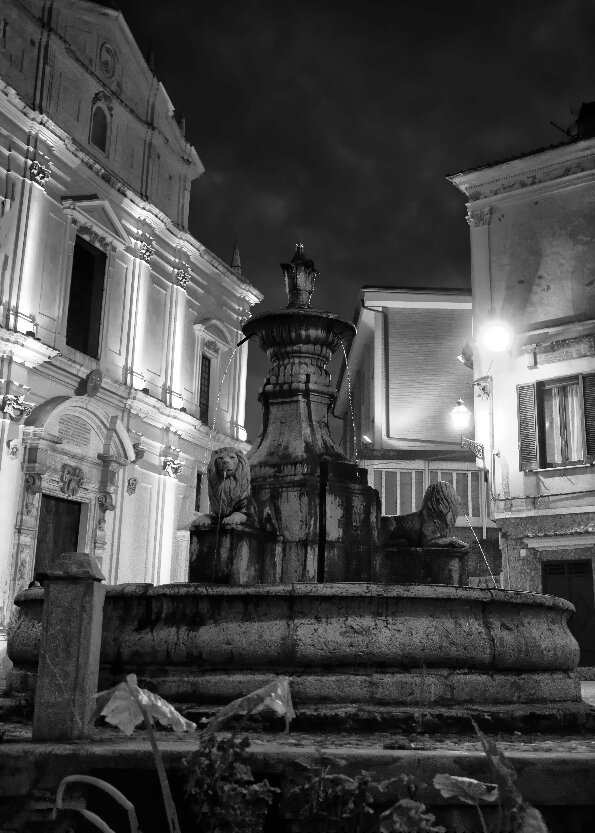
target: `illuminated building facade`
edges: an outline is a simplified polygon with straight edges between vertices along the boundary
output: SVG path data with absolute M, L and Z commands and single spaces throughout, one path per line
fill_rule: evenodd
M 335 415 L 343 419 L 343 452 L 368 470 L 369 481 L 380 493 L 383 515 L 407 514 L 420 508 L 423 495 L 428 485 L 439 480 L 450 482 L 459 494 L 461 511 L 456 534 L 472 544 L 470 574 L 474 583 L 485 584 L 487 569 L 464 513 L 468 516 L 478 538 L 488 539 L 482 545 L 498 581 L 499 560 L 495 530 L 486 515 L 486 487 L 480 462 L 472 452 L 461 448 L 461 435 L 452 424 L 451 411 L 459 398 L 472 409 L 472 371 L 458 358 L 472 340 L 472 294 L 467 290 L 408 289 L 389 287 L 362 287 L 354 316 L 357 332 L 348 353 L 349 374 L 343 364 L 338 382 Z M 473 437 L 472 413 L 471 422 L 464 434 Z
M 233 350 L 242 337 L 240 327 L 262 295 L 243 278 L 237 256 L 230 268 L 192 237 L 187 228 L 190 186 L 204 169 L 175 118 L 172 103 L 138 49 L 120 12 L 85 0 L 5 0 L 0 11 L 0 451 L 0 626 L 6 627 L 15 593 L 42 572 L 54 552 L 79 550 L 93 553 L 108 581 L 166 583 L 187 578 L 188 533 L 183 529 L 200 504 L 201 476 L 213 446 L 232 445 L 246 449 L 244 423 L 247 344 Z
M 570 622 L 581 647 L 581 665 L 595 666 L 595 615 L 593 578 L 595 550 L 595 137 L 579 119 L 576 139 L 563 145 L 451 177 L 451 181 L 466 195 L 470 229 L 474 327 L 475 420 L 477 440 L 484 445 L 490 474 L 492 516 L 501 531 L 504 582 L 507 587 L 550 593 L 571 599 L 578 611 Z M 482 336 L 493 321 L 502 321 L 515 335 L 509 348 L 496 352 L 485 346 Z

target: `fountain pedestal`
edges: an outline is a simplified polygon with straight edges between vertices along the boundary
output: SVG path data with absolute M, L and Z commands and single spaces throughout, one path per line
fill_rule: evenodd
M 258 338 L 259 345 L 268 355 L 272 364 L 260 395 L 263 412 L 263 431 L 249 459 L 253 494 L 259 514 L 269 511 L 283 540 L 281 579 L 285 583 L 371 580 L 378 551 L 379 499 L 376 491 L 367 484 L 367 471 L 350 463 L 335 445 L 328 428 L 328 416 L 335 397 L 327 367 L 328 361 L 338 348 L 349 343 L 355 331 L 354 326 L 327 312 L 311 309 L 310 300 L 317 272 L 312 261 L 306 259 L 300 244 L 290 264 L 282 264 L 288 295 L 287 308 L 252 317 L 243 327 L 244 335 Z
M 384 547 L 382 559 L 375 580 L 385 583 L 394 584 L 407 584 L 444 585 L 459 587 L 467 586 L 468 580 L 468 552 L 460 549 L 438 548 Z
M 276 535 L 264 532 L 259 529 L 243 525 L 235 528 L 227 528 L 223 526 L 192 530 L 190 536 L 189 582 L 231 585 L 277 584 L 281 581 L 282 542 Z

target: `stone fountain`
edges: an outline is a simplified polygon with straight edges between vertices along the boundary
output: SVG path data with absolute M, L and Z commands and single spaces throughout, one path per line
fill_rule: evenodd
M 142 684 L 177 702 L 214 706 L 247 693 L 279 673 L 290 675 L 296 713 L 314 715 L 326 724 L 329 714 L 439 714 L 469 708 L 500 719 L 547 710 L 576 716 L 581 713 L 580 684 L 574 670 L 580 653 L 567 625 L 573 606 L 559 598 L 515 591 L 475 589 L 463 585 L 465 552 L 447 533 L 457 517 L 450 504 L 442 513 L 443 534 L 427 539 L 422 513 L 405 519 L 381 519 L 378 493 L 367 484 L 367 472 L 347 460 L 332 441 L 327 421 L 334 398 L 327 366 L 330 356 L 353 336 L 354 325 L 310 306 L 317 270 L 299 245 L 290 264 L 282 264 L 288 295 L 288 307 L 254 316 L 242 327 L 246 337 L 254 337 L 270 358 L 271 368 L 260 395 L 264 427 L 247 464 L 235 453 L 215 455 L 208 473 L 213 513 L 197 519 L 192 533 L 190 583 L 155 587 L 145 584 L 108 586 L 104 611 L 100 685 L 106 687 L 127 672 L 136 672 Z M 16 597 L 19 613 L 10 641 L 13 685 L 22 690 L 34 684 L 43 600 L 42 589 L 29 589 Z

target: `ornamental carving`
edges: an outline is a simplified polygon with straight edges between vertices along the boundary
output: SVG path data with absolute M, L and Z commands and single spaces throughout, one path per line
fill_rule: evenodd
M 490 223 L 492 211 L 491 205 L 483 209 L 473 210 L 469 209 L 467 215 L 466 219 L 470 227 L 475 228 L 487 225 Z
M 133 462 L 135 464 L 139 462 L 140 460 L 144 458 L 146 452 L 146 448 L 142 446 L 141 442 L 133 443 L 133 448 L 135 455 Z
M 135 494 L 137 488 L 138 482 L 138 478 L 133 476 L 128 479 L 126 489 L 127 495 L 131 495 Z
M 34 505 L 34 495 L 42 492 L 42 478 L 40 474 L 36 473 L 29 473 L 25 475 L 24 481 L 25 501 L 25 514 L 30 515 Z
M 83 471 L 80 467 L 72 466 L 68 464 L 63 464 L 60 477 L 60 489 L 62 493 L 72 497 L 76 496 L 82 487 L 84 482 L 84 475 Z
M 98 104 L 103 105 L 108 111 L 111 117 L 113 114 L 113 101 L 111 97 L 106 93 L 104 91 L 100 91 L 94 96 L 93 101 L 93 107 Z
M 39 161 L 35 160 L 30 165 L 29 174 L 31 181 L 40 186 L 44 187 L 51 174 L 50 168 L 41 164 Z
M 186 266 L 187 265 L 183 264 L 175 269 L 176 282 L 178 286 L 185 290 L 189 280 L 190 275 Z
M 148 237 L 146 240 L 142 240 L 139 245 L 139 256 L 144 262 L 149 263 L 155 254 L 155 246 L 153 238 Z
M 203 350 L 212 354 L 217 355 L 220 350 L 220 346 L 216 341 L 212 340 L 207 340 L 203 346 Z
M 163 469 L 166 474 L 170 477 L 177 477 L 180 473 L 183 467 L 183 463 L 174 457 L 166 457 L 163 461 Z
M 28 417 L 31 413 L 34 407 L 34 403 L 25 402 L 24 396 L 17 396 L 10 394 L 5 394 L 2 398 L 1 409 L 3 414 L 8 417 L 11 421 L 16 422 L 20 421 L 24 417 Z
M 86 392 L 88 397 L 92 398 L 96 396 L 101 388 L 103 376 L 99 369 L 95 369 L 89 373 L 86 379 Z
M 99 56 L 99 64 L 102 71 L 105 76 L 110 79 L 114 76 L 116 69 L 118 58 L 116 51 L 108 42 L 104 42 L 100 47 Z
M 20 453 L 21 445 L 18 439 L 14 439 L 7 442 L 8 455 L 9 459 L 14 461 L 18 459 Z
M 466 437 L 462 437 L 461 442 L 461 448 L 471 450 L 474 454 L 476 458 L 480 459 L 484 459 L 484 448 L 483 444 L 477 442 Z
M 77 234 L 84 238 L 94 245 L 103 250 L 108 251 L 110 247 L 110 240 L 104 236 L 101 235 L 93 229 L 90 225 L 80 223 L 75 217 L 71 220 L 77 230 Z
M 115 507 L 112 494 L 108 492 L 102 492 L 97 495 L 97 500 L 99 511 L 105 514 L 108 511 L 113 511 Z

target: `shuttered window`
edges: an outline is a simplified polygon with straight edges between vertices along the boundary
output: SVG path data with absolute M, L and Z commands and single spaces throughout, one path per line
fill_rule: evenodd
M 595 460 L 595 373 L 538 382 L 517 386 L 519 438 L 519 467 L 521 471 L 585 464 Z
M 519 434 L 519 465 L 521 471 L 531 470 L 539 467 L 537 427 L 536 393 L 536 384 L 517 385 Z
M 595 458 L 595 374 L 589 374 L 582 377 L 584 404 L 584 411 L 586 450 L 587 457 Z

